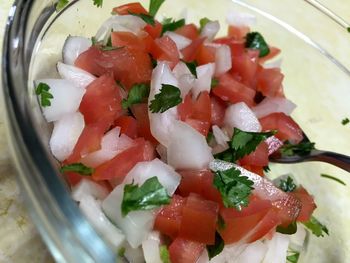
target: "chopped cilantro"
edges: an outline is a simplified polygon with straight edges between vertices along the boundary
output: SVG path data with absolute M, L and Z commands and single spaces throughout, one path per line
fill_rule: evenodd
M 200 20 L 200 32 L 201 32 L 207 23 L 211 22 L 211 20 L 206 17 L 205 17 L 201 19 Z
M 289 263 L 297 263 L 299 259 L 300 253 L 296 251 L 291 251 L 287 257 L 288 258 L 286 258 Z
M 321 177 L 327 178 L 335 181 L 341 184 L 346 186 L 345 182 L 344 182 L 338 178 L 335 177 L 327 174 L 321 174 Z
M 124 247 L 120 247 L 118 251 L 118 256 L 120 257 L 124 257 L 125 255 L 126 248 Z
M 174 31 L 179 28 L 185 25 L 185 19 L 181 19 L 176 21 L 174 20 L 165 19 L 166 23 L 163 23 L 162 34 L 162 36 L 165 32 L 170 31 Z
M 154 99 L 152 100 L 150 105 L 149 108 L 152 113 L 162 113 L 175 106 L 181 103 L 182 102 L 180 89 L 172 85 L 166 84 L 162 84 L 162 89 L 161 87 L 160 93 L 156 94 Z
M 183 61 L 186 65 L 189 70 L 190 70 L 191 74 L 195 76 L 197 78 L 198 78 L 196 69 L 198 65 L 196 61 L 188 62 Z
M 312 216 L 309 221 L 303 223 L 307 229 L 309 229 L 312 233 L 313 234 L 318 237 L 324 237 L 324 233 L 328 235 L 329 235 L 329 232 L 326 226 L 319 222 L 316 218 Z
M 159 250 L 161 261 L 162 259 L 162 263 L 171 263 L 170 258 L 169 252 L 167 246 L 165 245 L 161 245 L 163 246 L 160 246 Z
M 207 138 L 206 139 L 207 143 L 210 143 L 214 137 L 213 132 L 208 132 Z
M 101 50 L 104 51 L 112 51 L 124 48 L 124 46 L 119 47 L 107 46 L 101 46 Z
M 224 220 L 220 214 L 219 213 L 217 224 L 218 229 L 220 230 L 224 230 L 226 228 L 226 224 Z
M 249 178 L 245 176 L 241 176 L 241 172 L 234 168 L 223 171 L 219 171 L 215 172 L 214 181 L 214 186 L 218 189 L 221 194 L 223 200 L 224 206 L 228 208 L 233 206 L 236 210 L 241 211 L 243 206 L 248 206 L 249 201 L 249 197 L 251 192 L 254 188 L 252 187 L 254 183 Z
M 295 234 L 297 231 L 297 223 L 295 222 L 293 222 L 286 227 L 281 226 L 277 226 L 276 231 L 277 232 L 284 234 L 291 235 Z
M 102 7 L 103 1 L 104 0 L 93 0 L 93 4 L 97 6 L 98 7 Z
M 219 80 L 215 78 L 212 78 L 211 83 L 211 88 L 215 88 L 219 83 Z
M 215 241 L 214 245 L 208 245 L 206 246 L 209 258 L 209 260 L 216 256 L 222 252 L 224 248 L 224 240 L 223 240 L 218 232 L 216 232 L 215 235 Z
M 129 11 L 129 14 L 135 16 L 139 17 L 140 18 L 146 23 L 154 27 L 156 23 L 155 24 L 155 20 L 153 16 L 145 14 L 140 13 L 140 14 L 133 13 Z
M 81 163 L 72 163 L 74 164 L 70 164 L 62 166 L 60 170 L 62 173 L 67 172 L 72 172 L 77 173 L 81 175 L 89 176 L 93 174 L 95 170 L 92 168 L 88 167 Z
M 285 192 L 293 192 L 296 188 L 297 187 L 293 180 L 289 175 L 288 178 L 285 180 L 281 180 L 280 183 L 279 188 Z
M 98 41 L 97 40 L 95 36 L 91 37 L 91 40 L 92 46 L 96 45 Z
M 291 156 L 295 155 L 304 156 L 310 154 L 310 153 L 314 148 L 315 150 L 315 143 L 309 142 L 302 142 L 298 144 L 291 144 L 288 142 L 286 142 L 280 149 L 280 154 L 281 152 L 282 156 Z
M 150 3 L 149 8 L 149 12 L 150 16 L 155 17 L 162 4 L 166 1 L 164 0 L 151 0 Z
M 268 45 L 263 37 L 260 33 L 256 32 L 251 32 L 246 35 L 246 42 L 245 44 L 246 48 L 256 49 L 260 51 L 259 56 L 259 57 L 263 57 L 269 54 L 270 52 L 269 46 Z
M 350 27 L 347 27 L 347 30 L 350 34 Z
M 350 122 L 349 118 L 344 118 L 341 123 L 343 124 L 341 125 L 346 125 L 350 123 Z
M 46 107 L 51 106 L 51 102 L 50 100 L 54 98 L 52 94 L 49 92 L 50 88 L 46 83 L 39 83 L 35 90 L 36 95 L 40 95 L 40 99 L 41 105 L 42 107 Z
M 130 90 L 128 94 L 128 95 L 127 99 L 123 99 L 122 104 L 123 109 L 126 109 L 135 104 L 141 103 L 144 99 L 148 97 L 149 95 L 150 88 L 148 84 L 134 84 Z
M 271 171 L 270 167 L 268 166 L 264 166 L 263 169 L 265 173 L 267 173 Z
M 68 6 L 69 1 L 67 0 L 59 0 L 56 5 L 56 11 L 58 12 L 62 10 L 67 4 Z
M 124 193 L 121 208 L 123 216 L 126 216 L 129 212 L 139 210 L 147 210 L 152 209 L 158 207 L 162 205 L 169 204 L 171 200 L 170 196 L 167 194 L 167 190 L 161 185 L 157 177 L 156 176 L 146 180 L 141 186 L 135 185 L 133 183 L 124 185 Z

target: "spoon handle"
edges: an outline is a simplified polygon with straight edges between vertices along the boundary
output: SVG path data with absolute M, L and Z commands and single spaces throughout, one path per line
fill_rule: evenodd
M 317 150 L 312 153 L 311 158 L 308 159 L 311 161 L 319 161 L 328 163 L 336 166 L 348 172 L 350 172 L 350 157 L 345 155 L 340 154 L 328 151 L 319 151 Z

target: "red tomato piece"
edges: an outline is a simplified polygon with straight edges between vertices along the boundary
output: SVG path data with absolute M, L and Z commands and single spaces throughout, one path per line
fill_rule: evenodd
M 163 207 L 158 213 L 156 217 L 154 225 L 154 229 L 174 239 L 178 236 L 181 224 L 182 215 L 182 211 L 186 201 L 186 199 L 180 196 L 176 195 L 175 194 L 172 198 L 172 199 L 170 204 Z
M 110 75 L 104 75 L 93 81 L 86 89 L 86 92 L 83 97 L 79 108 L 80 112 L 84 115 L 86 125 L 92 124 L 97 122 L 104 121 L 110 125 L 114 122 L 116 118 L 120 115 L 122 111 L 121 104 L 121 100 L 122 100 L 119 89 L 114 80 Z
M 222 37 L 224 38 L 219 38 L 214 40 L 213 42 L 219 44 L 224 44 L 229 46 L 231 50 L 231 56 L 234 57 L 242 56 L 246 52 L 245 45 L 245 39 L 241 40 L 238 40 L 232 37 Z
M 211 119 L 212 125 L 216 125 L 220 127 L 223 125 L 226 108 L 226 103 L 217 97 L 213 96 L 210 97 L 211 103 Z
M 249 106 L 254 106 L 254 104 L 255 90 L 254 90 L 235 80 L 233 76 L 227 73 L 222 75 L 219 78 L 219 82 L 218 86 L 213 89 L 213 93 L 222 100 L 224 101 L 228 101 L 232 103 L 244 102 Z
M 301 203 L 302 205 L 301 210 L 297 218 L 297 221 L 301 222 L 305 222 L 309 220 L 313 212 L 316 208 L 317 207 L 314 201 L 314 198 L 302 187 L 300 187 L 295 190 L 296 191 L 291 192 L 291 196 L 292 195 L 298 199 Z
M 181 52 L 183 56 L 183 60 L 186 62 L 190 62 L 195 60 L 205 40 L 205 38 L 198 38 L 194 40 L 193 40 L 191 44 L 185 48 L 181 50 Z
M 191 93 L 188 93 L 181 104 L 178 105 L 178 112 L 180 120 L 184 121 L 188 118 L 190 118 L 193 112 L 193 106 L 194 102 L 192 101 L 192 97 Z
M 205 245 L 200 243 L 188 240 L 181 238 L 176 238 L 171 244 L 169 247 L 169 253 L 170 259 L 172 263 L 193 263 L 197 262 L 198 259 L 202 253 L 205 248 Z
M 150 35 L 146 34 L 141 37 L 139 37 L 134 34 L 130 32 L 112 32 L 111 37 L 112 42 L 112 46 L 117 47 L 127 47 L 131 49 L 141 50 L 146 52 L 150 52 L 151 49 L 154 41 Z
M 250 31 L 249 27 L 247 26 L 234 26 L 230 25 L 228 28 L 228 36 L 233 38 L 237 40 L 241 40 L 245 38 L 246 36 Z
M 268 149 L 268 145 L 264 142 L 263 142 L 259 144 L 255 151 L 245 156 L 241 159 L 240 160 L 240 164 L 245 165 L 251 165 L 263 167 L 268 165 L 269 161 Z
M 80 182 L 83 178 L 83 176 L 77 173 L 69 172 L 65 172 L 64 176 L 69 185 L 69 186 L 73 187 Z
M 263 177 L 265 176 L 264 171 L 264 167 L 260 166 L 248 165 L 241 165 L 243 168 L 251 172 L 259 175 Z
M 260 119 L 259 120 L 264 131 L 271 130 L 276 130 L 278 131 L 276 135 L 275 136 L 279 139 L 283 141 L 289 140 L 291 142 L 296 144 L 301 142 L 303 138 L 303 133 L 301 129 L 297 123 L 290 117 L 286 115 L 283 113 L 273 113 L 269 115 Z
M 281 72 L 279 68 L 275 68 L 267 69 L 261 68 L 258 73 L 257 78 L 257 90 L 261 92 L 264 96 L 271 97 L 275 97 L 278 93 L 282 85 L 282 82 L 284 78 L 284 76 Z
M 103 51 L 99 46 L 92 46 L 86 51 L 79 55 L 79 56 L 75 62 L 75 65 L 80 68 L 89 72 L 94 75 L 99 76 L 103 75 L 108 72 L 113 73 L 114 79 L 121 82 L 127 89 L 131 88 L 133 84 L 140 83 L 147 83 L 151 80 L 152 66 L 150 56 L 145 51 L 134 49 L 130 49 L 126 47 L 108 51 Z
M 135 2 L 126 4 L 113 8 L 112 12 L 117 14 L 120 15 L 129 15 L 129 12 L 136 14 L 148 14 L 148 13 L 142 5 L 138 2 Z
M 175 67 L 178 63 L 180 59 L 179 56 L 179 52 L 175 43 L 171 38 L 167 36 L 163 36 L 163 37 L 156 39 L 152 48 L 151 53 L 154 59 L 170 62 L 170 66 L 171 68 Z
M 161 36 L 162 30 L 163 29 L 162 24 L 157 21 L 155 21 L 155 26 L 153 26 L 149 24 L 146 25 L 144 29 L 144 31 L 145 31 L 154 39 L 159 38 Z
M 275 47 L 270 46 L 269 48 L 270 50 L 269 54 L 263 57 L 259 58 L 259 63 L 262 64 L 268 60 L 272 59 L 273 58 L 278 55 L 281 51 L 281 50 Z
M 192 40 L 194 40 L 198 38 L 199 36 L 199 31 L 196 25 L 192 24 L 187 24 L 176 30 L 175 29 L 175 33 L 179 34 L 183 36 Z
M 206 244 L 215 244 L 215 239 L 216 225 L 217 221 L 219 206 L 216 202 L 211 201 L 202 199 L 199 195 L 193 194 L 191 193 L 188 197 L 185 206 L 183 207 L 181 225 L 179 235 L 181 237 L 190 240 Z
M 210 63 L 215 63 L 216 49 L 215 47 L 206 45 L 201 45 L 198 52 L 195 60 L 197 61 L 198 65 L 202 65 Z
M 159 143 L 158 142 L 153 136 L 150 130 L 150 124 L 148 112 L 148 107 L 147 103 L 143 103 L 141 104 L 136 104 L 132 106 L 131 110 L 137 121 L 137 133 L 139 137 L 142 137 L 151 142 L 155 144 Z
M 133 117 L 129 116 L 120 116 L 115 122 L 115 126 L 117 126 L 121 128 L 121 134 L 124 134 L 133 139 L 135 139 L 137 136 L 137 123 L 135 119 Z

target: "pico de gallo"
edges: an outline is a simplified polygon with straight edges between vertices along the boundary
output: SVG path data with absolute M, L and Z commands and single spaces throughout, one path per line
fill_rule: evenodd
M 164 0 L 151 0 L 148 10 L 137 2 L 114 7 L 111 15 L 102 25 L 94 37 L 69 36 L 64 44 L 62 62 L 57 62 L 57 70 L 62 79 L 42 79 L 35 82 L 36 92 L 46 120 L 53 123 L 53 130 L 49 143 L 51 151 L 60 164 L 60 170 L 72 189 L 72 196 L 86 217 L 119 256 L 133 262 L 162 263 L 251 262 L 297 262 L 309 231 L 316 236 L 328 235 L 328 229 L 312 215 L 316 207 L 313 196 L 289 175 L 271 181 L 267 176 L 270 156 L 286 153 L 292 149 L 311 149 L 313 144 L 303 142 L 303 132 L 290 115 L 296 105 L 285 97 L 283 90 L 283 74 L 280 68 L 280 50 L 269 44 L 262 34 L 251 29 L 255 22 L 254 15 L 230 12 L 227 17 L 228 29 L 224 36 L 216 37 L 223 25 L 209 18 L 203 18 L 196 24 L 173 18 L 156 19 L 156 15 Z

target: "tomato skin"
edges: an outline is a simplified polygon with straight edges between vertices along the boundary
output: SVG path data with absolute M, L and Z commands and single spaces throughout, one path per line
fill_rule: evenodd
M 152 37 L 148 34 L 145 34 L 140 37 L 130 32 L 112 32 L 111 34 L 112 46 L 115 47 L 125 47 L 125 46 L 131 49 L 141 50 L 148 53 L 151 49 L 154 41 Z
M 280 140 L 284 141 L 288 140 L 296 144 L 301 142 L 303 138 L 303 133 L 301 129 L 297 123 L 290 117 L 286 115 L 283 113 L 273 113 L 260 119 L 259 120 L 262 127 L 263 131 L 271 130 L 275 130 L 279 131 L 274 135 Z
M 203 199 L 198 195 L 191 193 L 188 197 L 182 211 L 182 217 L 180 231 L 178 236 L 189 240 L 207 244 L 215 244 L 215 234 L 218 214 L 219 206 L 216 202 L 211 201 Z
M 172 199 L 170 204 L 163 207 L 158 213 L 156 217 L 154 225 L 154 229 L 160 231 L 161 233 L 166 235 L 174 239 L 178 236 L 181 224 L 182 215 L 182 211 L 186 201 L 186 199 L 180 196 L 176 195 L 175 194 L 172 198 Z
M 237 40 L 241 40 L 244 39 L 247 34 L 248 33 L 250 32 L 250 28 L 247 26 L 234 26 L 230 25 L 228 28 L 228 36 L 233 38 Z
M 227 73 L 222 75 L 219 78 L 219 82 L 218 86 L 213 89 L 213 94 L 220 98 L 220 99 L 224 101 L 228 101 L 232 103 L 244 102 L 250 107 L 255 105 L 254 100 L 255 95 L 256 91 L 252 89 L 235 80 L 233 76 Z
M 220 127 L 223 125 L 226 107 L 226 103 L 217 97 L 213 96 L 210 97 L 211 103 L 211 117 L 212 125 L 216 125 Z
M 215 63 L 215 59 L 216 51 L 215 47 L 206 45 L 201 45 L 198 52 L 195 60 L 197 61 L 198 65 L 204 65 L 210 63 Z
M 138 137 L 142 137 L 151 142 L 154 144 L 158 144 L 157 140 L 154 138 L 150 130 L 150 123 L 148 113 L 148 107 L 147 103 L 143 103 L 139 104 L 136 104 L 131 107 L 131 110 L 137 121 L 137 133 Z
M 240 164 L 243 165 L 251 165 L 263 167 L 268 165 L 269 164 L 268 145 L 264 142 L 263 142 L 259 144 L 255 151 L 245 156 L 241 159 L 240 160 Z
M 129 12 L 136 14 L 148 14 L 148 13 L 142 5 L 138 2 L 134 2 L 132 3 L 125 4 L 114 8 L 113 9 L 112 13 L 113 12 L 119 15 L 129 15 Z
M 170 259 L 172 263 L 193 263 L 197 262 L 198 259 L 202 253 L 202 252 L 205 248 L 205 245 L 200 243 L 188 240 L 181 238 L 176 238 L 171 244 L 169 247 L 169 253 Z
M 299 222 L 305 222 L 309 221 L 313 212 L 316 208 L 317 207 L 314 201 L 314 199 L 304 188 L 300 186 L 294 191 L 290 193 L 292 195 L 298 199 L 302 204 L 301 210 L 297 218 L 298 223 Z
M 176 33 L 192 40 L 194 40 L 198 38 L 199 36 L 199 31 L 196 25 L 192 24 L 187 24 L 178 29 L 174 31 Z
M 145 31 L 154 39 L 159 38 L 161 35 L 163 27 L 161 23 L 157 21 L 155 21 L 155 26 L 154 26 L 147 24 L 144 29 L 144 31 Z
M 244 55 L 245 51 L 246 53 L 245 44 L 245 40 L 238 40 L 232 37 L 222 37 L 224 38 L 219 38 L 214 40 L 213 42 L 219 44 L 224 44 L 229 46 L 231 50 L 231 56 L 232 58 Z
M 264 96 L 271 97 L 276 97 L 282 85 L 282 82 L 284 78 L 284 76 L 281 72 L 279 68 L 275 68 L 267 69 L 261 68 L 258 73 L 257 78 L 257 90 L 261 92 Z
M 124 134 L 133 139 L 135 139 L 137 136 L 137 123 L 135 119 L 133 117 L 129 116 L 120 116 L 115 122 L 115 126 L 117 126 L 121 128 L 121 134 Z
M 163 37 L 156 39 L 152 48 L 151 53 L 153 58 L 159 60 L 170 62 L 170 68 L 174 68 L 178 63 L 180 59 L 179 57 L 179 53 L 177 47 L 175 43 L 171 38 L 167 36 L 163 36 Z
M 194 39 L 190 45 L 185 48 L 181 50 L 182 56 L 183 54 L 183 58 L 182 60 L 186 62 L 190 62 L 195 60 L 205 40 L 205 38 L 196 38 L 198 39 Z

